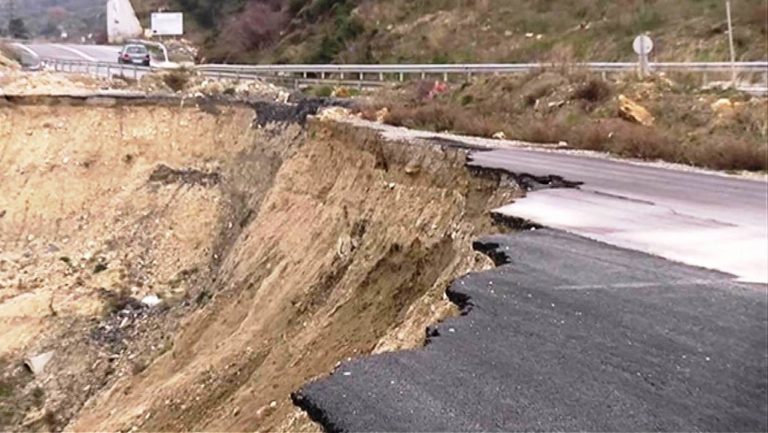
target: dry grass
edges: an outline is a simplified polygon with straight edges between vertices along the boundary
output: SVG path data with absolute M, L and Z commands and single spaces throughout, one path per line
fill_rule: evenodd
M 191 79 L 191 71 L 183 68 L 174 70 L 168 72 L 163 75 L 163 81 L 169 88 L 175 92 L 179 92 L 184 90 Z
M 431 104 L 419 107 L 411 107 L 399 106 L 392 108 L 385 117 L 384 121 L 389 124 L 417 129 L 457 132 L 464 134 L 477 136 L 490 137 L 499 132 L 504 132 L 505 124 L 498 119 L 487 116 L 480 116 L 470 110 L 451 105 L 435 105 Z M 375 110 L 373 116 L 368 118 L 375 118 Z M 368 109 L 363 111 L 372 112 Z
M 611 96 L 612 91 L 609 85 L 603 80 L 592 78 L 584 84 L 578 87 L 572 94 L 572 99 L 585 101 L 591 103 L 603 102 Z

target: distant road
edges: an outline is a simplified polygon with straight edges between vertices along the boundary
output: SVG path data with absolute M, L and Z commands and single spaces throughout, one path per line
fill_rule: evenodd
M 33 53 L 42 58 L 48 58 L 64 60 L 73 60 L 97 62 L 117 63 L 117 57 L 120 50 L 119 46 L 95 45 L 81 45 L 67 44 L 45 43 L 18 43 L 17 45 L 24 51 Z

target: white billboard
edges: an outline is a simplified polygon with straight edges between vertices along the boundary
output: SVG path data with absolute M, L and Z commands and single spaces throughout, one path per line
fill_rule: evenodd
M 152 34 L 156 36 L 178 36 L 183 35 L 183 13 L 171 12 L 160 12 L 151 14 L 151 26 Z

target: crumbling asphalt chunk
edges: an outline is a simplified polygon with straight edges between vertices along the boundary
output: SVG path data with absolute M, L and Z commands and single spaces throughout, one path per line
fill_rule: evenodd
M 252 105 L 256 112 L 256 117 L 254 121 L 254 126 L 263 127 L 271 123 L 296 123 L 301 125 L 305 124 L 308 116 L 317 114 L 318 110 L 325 107 L 336 106 L 349 106 L 351 102 L 330 98 L 308 98 L 298 100 L 297 102 L 288 104 L 263 101 L 254 102 Z
M 473 164 L 472 153 L 467 158 L 467 167 L 473 174 L 496 173 L 508 176 L 514 179 L 516 183 L 529 192 L 545 189 L 562 188 L 577 188 L 583 184 L 583 182 L 566 179 L 561 176 L 553 174 L 545 175 L 535 175 L 523 172 L 517 173 L 505 169 L 485 167 Z
M 583 184 L 583 182 L 575 181 L 571 181 L 557 175 L 537 176 L 525 173 L 512 173 L 512 175 L 518 183 L 520 185 L 527 191 L 535 191 L 544 189 L 559 188 L 575 188 Z
M 168 185 L 178 183 L 188 185 L 197 185 L 205 187 L 210 187 L 219 184 L 221 180 L 221 176 L 217 173 L 208 173 L 195 169 L 174 169 L 163 164 L 160 164 L 154 169 L 149 178 L 149 182 L 158 183 Z
M 222 113 L 217 104 L 217 100 L 216 102 L 213 98 L 200 97 L 195 99 L 195 101 L 199 109 L 204 112 L 216 116 L 221 115 Z
M 473 249 L 488 256 L 494 263 L 496 267 L 510 263 L 508 255 L 501 251 L 498 243 L 489 241 L 480 240 L 473 242 Z
M 513 231 L 523 231 L 541 229 L 544 227 L 527 219 L 513 216 L 498 212 L 491 212 L 490 215 L 493 222 L 497 227 L 504 227 Z M 482 252 L 487 254 L 487 252 L 482 250 L 477 250 Z

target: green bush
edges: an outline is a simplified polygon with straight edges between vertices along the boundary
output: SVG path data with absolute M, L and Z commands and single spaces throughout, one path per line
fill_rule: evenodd
M 335 20 L 335 24 L 331 30 L 323 36 L 317 49 L 306 58 L 305 63 L 325 64 L 333 62 L 337 56 L 345 47 L 347 43 L 364 33 L 365 29 L 362 23 L 351 16 L 353 5 L 345 1 L 333 0 L 320 0 L 321 3 L 330 3 L 335 11 L 336 15 Z

